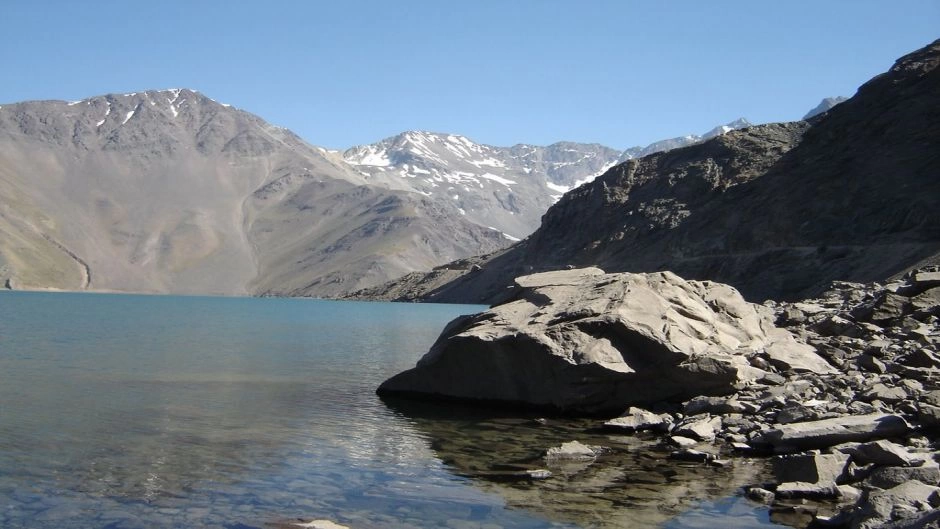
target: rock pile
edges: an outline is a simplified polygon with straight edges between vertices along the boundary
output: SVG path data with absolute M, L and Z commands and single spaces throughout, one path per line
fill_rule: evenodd
M 814 347 L 838 372 L 799 372 L 778 362 L 761 363 L 759 356 L 751 362 L 769 374 L 725 397 L 696 397 L 671 410 L 667 405 L 653 411 L 636 408 L 603 424 L 607 428 L 628 431 L 657 428 L 666 433 L 665 441 L 675 447 L 673 458 L 717 462 L 724 453 L 776 454 L 773 459 L 775 482 L 749 488 L 748 497 L 771 504 L 776 512 L 799 510 L 806 514 L 796 525 L 861 528 L 886 527 L 937 527 L 940 503 L 937 433 L 940 418 L 940 271 L 937 267 L 913 271 L 900 280 L 885 284 L 836 283 L 821 298 L 794 303 L 766 303 L 777 315 L 777 323 Z
M 722 466 L 733 464 L 733 456 L 772 456 L 775 480 L 748 488 L 748 497 L 771 504 L 773 513 L 801 512 L 801 516 L 783 520 L 792 525 L 862 528 L 884 527 L 935 527 L 940 503 L 937 433 L 940 421 L 940 267 L 920 269 L 886 285 L 837 282 L 821 298 L 792 303 L 747 304 L 731 287 L 712 282 L 685 281 L 673 274 L 605 274 L 598 269 L 572 270 L 521 277 L 515 298 L 484 313 L 453 321 L 418 367 L 385 382 L 382 392 L 419 394 L 535 405 L 568 412 L 597 413 L 619 408 L 621 416 L 603 422 L 603 428 L 628 433 L 647 431 L 660 436 L 674 459 Z

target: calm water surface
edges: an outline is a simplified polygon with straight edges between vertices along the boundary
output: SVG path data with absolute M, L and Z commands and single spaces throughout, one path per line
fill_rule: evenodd
M 584 436 L 585 425 L 574 421 L 533 422 L 532 418 L 385 404 L 373 392 L 383 379 L 414 365 L 450 318 L 479 310 L 478 306 L 365 303 L 304 300 L 2 292 L 0 296 L 0 528 L 95 528 L 210 527 L 237 529 L 270 527 L 295 520 L 328 519 L 357 528 L 416 527 L 551 527 L 661 525 L 672 528 L 769 526 L 766 512 L 730 495 L 736 482 L 757 476 L 758 467 L 728 474 L 701 467 L 679 467 L 647 455 L 642 439 Z M 517 469 L 545 466 L 538 457 L 547 448 L 573 438 L 611 446 L 615 465 L 555 468 L 551 479 L 536 483 L 505 478 Z

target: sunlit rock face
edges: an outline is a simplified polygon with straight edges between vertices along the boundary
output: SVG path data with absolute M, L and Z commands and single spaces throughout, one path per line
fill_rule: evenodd
M 606 274 L 597 267 L 538 274 L 517 278 L 518 291 L 512 300 L 479 315 L 460 318 L 450 323 L 426 356 L 413 368 L 383 383 L 378 392 L 498 402 L 570 413 L 619 413 L 632 404 L 682 399 L 698 395 L 731 393 L 736 384 L 757 380 L 764 372 L 750 365 L 751 358 L 762 356 L 771 361 L 780 357 L 795 369 L 823 373 L 833 369 L 808 346 L 797 343 L 790 334 L 774 327 L 769 310 L 746 302 L 734 288 L 715 282 L 687 281 L 669 272 L 646 274 Z

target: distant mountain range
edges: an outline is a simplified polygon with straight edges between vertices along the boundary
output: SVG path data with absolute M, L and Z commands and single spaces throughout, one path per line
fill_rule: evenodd
M 336 296 L 454 260 L 497 250 L 531 234 L 548 208 L 568 190 L 592 180 L 616 164 L 652 152 L 678 147 L 749 125 L 743 118 L 699 136 L 686 136 L 622 151 L 599 145 L 562 142 L 545 147 L 528 145 L 497 147 L 479 144 L 459 135 L 413 131 L 341 153 L 310 145 L 289 131 L 192 90 L 174 89 L 99 96 L 77 101 L 36 101 L 0 105 L 0 282 L 9 288 L 203 294 Z
M 851 98 L 842 102 L 826 101 L 811 112 L 811 120 L 755 126 L 730 132 L 695 145 L 630 160 L 567 194 L 547 211 L 539 228 L 526 240 L 488 255 L 447 263 L 427 273 L 412 273 L 396 281 L 353 295 L 357 298 L 492 303 L 511 295 L 514 277 L 534 272 L 595 265 L 611 272 L 644 272 L 671 270 L 687 278 L 720 281 L 734 285 L 750 300 L 800 299 L 820 293 L 834 280 L 881 281 L 920 265 L 940 263 L 940 40 L 899 59 L 889 71 L 870 80 Z

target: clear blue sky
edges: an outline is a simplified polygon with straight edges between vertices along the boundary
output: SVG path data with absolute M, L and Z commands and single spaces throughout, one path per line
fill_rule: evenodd
M 860 83 L 889 68 L 895 59 L 940 37 L 940 0 L 740 1 L 595 0 L 348 1 L 200 1 L 184 2 L 4 0 L 0 6 L 0 103 L 39 99 L 75 100 L 95 95 L 177 87 L 192 88 L 294 131 L 313 144 L 337 149 L 370 142 L 410 129 L 459 133 L 489 145 L 546 144 L 560 140 L 595 142 L 622 148 L 704 130 L 742 116 L 759 123 L 797 119 L 826 96 L 852 95 Z

